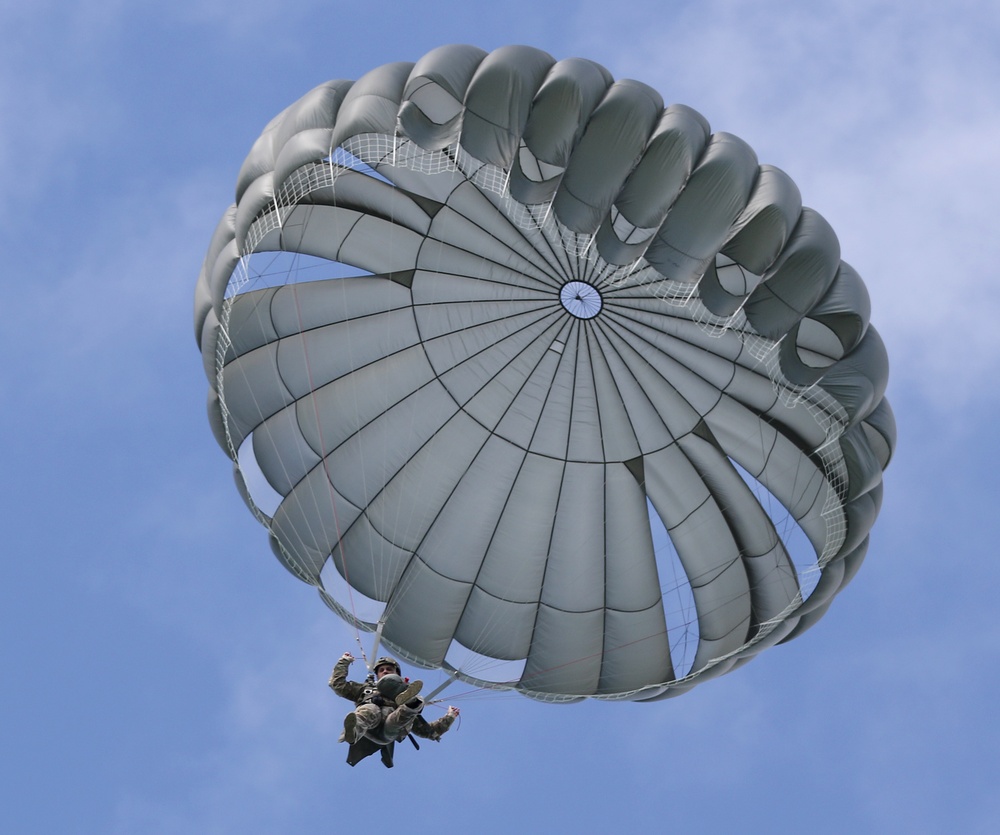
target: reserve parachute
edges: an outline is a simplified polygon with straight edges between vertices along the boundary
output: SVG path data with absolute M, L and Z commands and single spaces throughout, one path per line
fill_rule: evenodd
M 208 410 L 216 439 L 233 461 L 238 486 L 282 563 L 346 620 L 407 661 L 482 687 L 510 688 L 549 702 L 586 698 L 649 700 L 676 695 L 811 627 L 856 572 L 867 550 L 896 433 L 886 391 L 887 353 L 869 318 L 869 295 L 826 220 L 803 203 L 794 182 L 733 134 L 712 131 L 701 114 L 585 59 L 558 60 L 534 48 L 445 46 L 412 63 L 387 63 L 360 78 L 323 83 L 270 121 L 239 171 L 235 202 L 217 226 L 196 288 L 195 327 L 210 385 Z

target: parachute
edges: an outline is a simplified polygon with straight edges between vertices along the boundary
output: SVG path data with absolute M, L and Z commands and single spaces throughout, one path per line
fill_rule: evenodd
M 197 286 L 194 324 L 210 386 L 208 411 L 216 439 L 234 463 L 237 485 L 282 564 L 358 630 L 373 632 L 399 657 L 477 686 L 513 689 L 540 700 L 653 700 L 678 695 L 812 626 L 857 571 L 866 553 L 897 433 L 885 392 L 889 365 L 861 278 L 842 260 L 836 235 L 783 171 L 759 162 L 748 144 L 636 80 L 616 80 L 597 63 L 515 45 L 494 51 L 456 45 L 315 88 L 268 123 L 239 172 L 235 201 L 216 228 Z

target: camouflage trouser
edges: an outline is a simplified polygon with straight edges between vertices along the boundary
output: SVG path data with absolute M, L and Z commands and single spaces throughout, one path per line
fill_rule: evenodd
M 374 704 L 368 703 L 357 706 L 354 712 L 357 719 L 357 737 L 364 735 L 382 745 L 401 739 L 409 732 L 420 711 L 404 705 L 399 707 L 387 706 L 380 707 Z

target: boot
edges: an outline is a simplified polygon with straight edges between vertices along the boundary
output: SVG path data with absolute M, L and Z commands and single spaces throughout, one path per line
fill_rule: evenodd
M 344 723 L 344 740 L 349 744 L 354 744 L 357 740 L 357 717 L 355 713 L 351 712 L 345 716 Z
M 400 693 L 396 696 L 394 701 L 397 706 L 401 706 L 405 704 L 415 697 L 421 690 L 424 683 L 420 680 L 415 680 L 408 683 L 407 687 Z

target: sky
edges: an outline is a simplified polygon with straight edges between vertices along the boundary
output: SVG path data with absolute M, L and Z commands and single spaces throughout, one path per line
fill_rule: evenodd
M 815 0 L 648 0 L 400 4 L 240 0 L 0 0 L 0 403 L 2 550 L 0 554 L 0 816 L 5 832 L 164 835 L 171 833 L 322 833 L 397 822 L 411 833 L 589 832 L 632 827 L 695 833 L 992 833 L 1000 829 L 1000 724 L 994 720 L 1000 661 L 996 496 L 1000 283 L 995 204 L 1000 188 L 1000 7 L 992 0 Z M 337 740 L 346 707 L 325 684 L 336 657 L 354 647 L 354 634 L 272 557 L 264 532 L 243 506 L 205 416 L 206 381 L 192 327 L 193 289 L 213 228 L 231 200 L 239 165 L 268 119 L 329 78 L 354 78 L 385 62 L 415 59 L 444 43 L 531 44 L 559 58 L 584 56 L 700 111 L 715 129 L 738 134 L 767 162 L 785 170 L 838 233 L 844 258 L 864 277 L 892 365 L 888 393 L 898 424 L 898 448 L 885 476 L 885 498 L 864 566 L 808 634 L 678 698 L 646 705 L 594 702 L 554 707 L 513 695 L 461 700 L 461 720 L 441 742 L 400 749 L 391 772 L 371 760 L 351 769 Z

